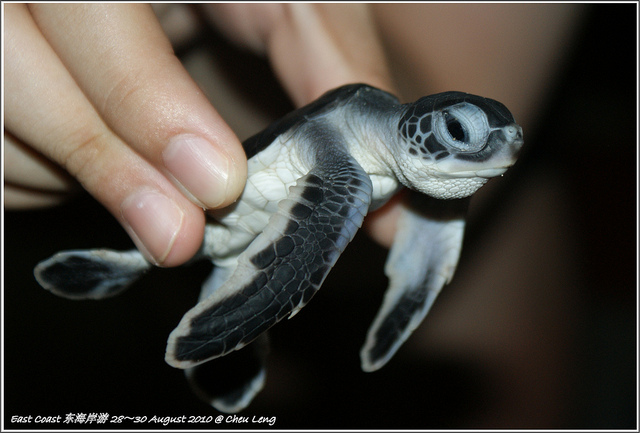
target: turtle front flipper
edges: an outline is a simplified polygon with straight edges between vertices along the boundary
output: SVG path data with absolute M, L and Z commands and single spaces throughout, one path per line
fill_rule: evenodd
M 297 313 L 314 295 L 346 246 L 354 237 L 368 210 L 372 188 L 370 179 L 357 162 L 334 142 L 325 139 L 318 145 L 314 168 L 291 188 L 288 198 L 279 203 L 278 210 L 270 219 L 265 229 L 238 258 L 238 264 L 231 277 L 208 297 L 185 314 L 178 326 L 169 337 L 165 359 L 170 365 L 180 368 L 188 368 L 241 348 L 279 321 Z
M 390 281 L 383 303 L 368 332 L 366 342 L 361 351 L 362 370 L 370 372 L 381 368 L 395 353 L 402 344 L 420 324 L 431 307 L 441 288 L 451 280 L 455 271 L 461 250 L 465 223 L 464 217 L 468 206 L 469 199 L 447 200 L 438 200 L 410 191 L 404 209 L 398 221 L 398 229 L 385 266 L 385 272 Z
M 125 289 L 152 266 L 137 250 L 124 251 L 124 252 L 102 249 L 94 250 L 79 250 L 59 252 L 48 259 L 39 263 L 34 269 L 35 278 L 41 286 L 59 296 L 71 299 L 101 299 L 116 295 Z

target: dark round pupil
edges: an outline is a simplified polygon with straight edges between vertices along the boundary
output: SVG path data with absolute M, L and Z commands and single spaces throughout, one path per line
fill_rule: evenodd
M 446 125 L 448 131 L 452 138 L 457 141 L 465 142 L 466 135 L 464 129 L 459 121 L 448 113 L 445 113 L 445 117 Z

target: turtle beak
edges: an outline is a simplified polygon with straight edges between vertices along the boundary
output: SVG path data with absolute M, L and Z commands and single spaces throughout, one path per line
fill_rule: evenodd
M 508 166 L 504 167 L 496 168 L 491 168 L 480 170 L 475 172 L 476 177 L 479 177 L 488 179 L 502 175 L 510 167 Z
M 502 149 L 498 152 L 493 160 L 498 166 L 477 171 L 478 176 L 485 177 L 494 177 L 502 174 L 515 163 L 522 149 L 524 142 L 522 128 L 517 124 L 513 123 L 504 127 L 502 131 L 505 137 L 504 143 Z
M 517 158 L 521 150 L 524 143 L 522 129 L 518 124 L 512 123 L 504 129 L 507 140 L 510 144 L 510 149 L 513 156 L 514 162 Z
M 520 153 L 524 143 L 522 129 L 519 125 L 513 123 L 505 127 L 503 131 L 506 137 L 505 147 L 502 153 L 502 157 L 504 161 L 504 165 L 480 170 L 475 173 L 480 177 L 490 178 L 492 177 L 501 176 L 510 167 L 515 164 Z

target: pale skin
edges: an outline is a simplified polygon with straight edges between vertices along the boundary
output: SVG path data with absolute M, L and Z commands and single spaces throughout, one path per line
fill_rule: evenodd
M 142 4 L 5 4 L 5 204 L 8 209 L 33 208 L 56 205 L 79 190 L 79 184 L 115 216 L 148 259 L 159 266 L 179 266 L 193 256 L 201 244 L 205 221 L 204 210 L 229 206 L 241 193 L 246 177 L 246 160 L 239 140 L 196 85 L 173 52 L 171 42 L 150 6 Z M 373 18 L 384 19 L 384 5 L 375 11 L 367 4 L 294 4 L 227 4 L 203 6 L 209 21 L 236 43 L 266 57 L 296 107 L 307 104 L 329 89 L 351 82 L 364 82 L 397 94 Z M 392 204 L 367 217 L 367 230 L 378 242 L 388 246 L 392 241 L 397 206 Z M 433 62 L 433 83 L 446 84 L 447 73 L 438 71 L 438 62 Z M 507 72 L 494 86 L 504 88 L 506 82 L 520 80 Z M 184 25 L 174 30 L 171 40 L 189 33 Z M 489 58 L 485 68 L 495 68 L 500 59 Z M 476 64 L 473 70 L 482 72 L 483 63 Z M 523 50 L 523 58 L 532 55 Z M 437 82 L 441 75 L 446 83 Z M 513 56 L 508 61 L 517 64 Z
M 5 38 L 6 77 L 5 188 L 7 209 L 54 205 L 78 188 L 75 180 L 114 215 L 144 254 L 157 265 L 172 266 L 184 263 L 196 252 L 201 242 L 205 222 L 203 209 L 222 208 L 238 198 L 246 178 L 246 161 L 240 142 L 182 67 L 150 6 L 139 4 L 46 5 L 7 4 Z M 393 91 L 379 43 L 366 5 L 218 5 L 210 14 L 226 24 L 225 32 L 241 44 L 266 54 L 296 106 L 308 103 L 330 88 L 354 81 L 363 81 Z M 356 18 L 348 23 L 333 20 L 333 15 Z M 289 54 L 307 52 L 312 46 L 314 55 L 310 63 L 307 56 Z M 332 65 L 330 72 L 315 65 Z

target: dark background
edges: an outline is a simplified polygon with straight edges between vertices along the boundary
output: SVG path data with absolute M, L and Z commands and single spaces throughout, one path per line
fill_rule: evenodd
M 538 130 L 525 132 L 526 151 L 498 194 L 501 199 L 479 210 L 468 231 L 461 267 L 465 266 L 465 252 L 483 237 L 483 221 L 496 217 L 525 192 L 528 179 L 551 179 L 562 192 L 562 204 L 569 219 L 572 243 L 565 248 L 579 275 L 573 296 L 577 307 L 567 319 L 575 332 L 566 355 L 571 374 L 550 379 L 561 382 L 563 406 L 553 425 L 537 423 L 535 417 L 495 427 L 519 428 L 636 429 L 637 349 L 637 213 L 637 87 L 636 4 L 592 5 L 568 64 L 545 108 Z M 166 365 L 163 359 L 166 337 L 196 300 L 200 283 L 211 267 L 206 264 L 152 272 L 122 296 L 99 302 L 74 302 L 55 297 L 38 286 L 31 273 L 36 263 L 59 250 L 96 247 L 131 248 L 130 240 L 113 218 L 93 200 L 86 196 L 50 211 L 5 212 L 4 303 L 4 422 L 6 428 L 36 428 L 9 423 L 12 415 L 64 415 L 68 413 L 107 413 L 111 415 L 144 416 L 218 415 L 192 394 L 181 372 Z M 387 283 L 382 272 L 386 252 L 360 233 L 310 304 L 292 320 L 273 327 L 266 387 L 242 416 L 277 416 L 276 428 L 474 428 L 486 411 L 511 397 L 501 394 L 500 374 L 470 360 L 424 355 L 402 350 L 384 369 L 371 375 L 360 371 L 358 353 Z M 260 425 L 204 424 L 178 428 L 260 428 Z M 231 47 L 218 40 L 210 48 L 221 50 L 221 55 L 236 55 Z M 536 195 L 533 205 L 553 214 L 543 196 Z M 126 423 L 125 428 L 162 428 L 158 425 Z M 262 62 L 246 58 L 265 74 L 268 69 Z M 92 427 L 119 428 L 114 423 Z M 287 105 L 273 105 L 277 114 Z M 549 409 L 557 397 L 549 395 Z

